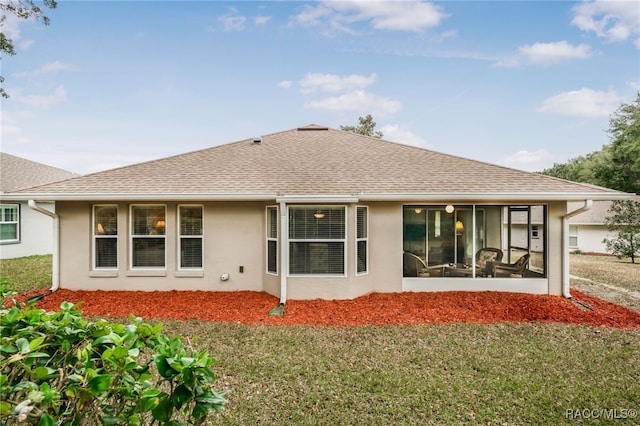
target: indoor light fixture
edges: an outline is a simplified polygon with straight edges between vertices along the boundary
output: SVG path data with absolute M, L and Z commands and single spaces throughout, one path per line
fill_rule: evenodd
M 457 235 L 461 235 L 464 230 L 464 226 L 462 222 L 459 219 L 456 223 L 455 227 Z
M 324 218 L 325 214 L 320 211 L 316 211 L 318 212 L 314 213 L 314 217 L 317 219 L 321 219 Z
M 414 210 L 416 214 L 420 214 L 422 211 L 422 209 L 421 208 L 417 208 Z
M 164 220 L 159 220 L 155 222 L 155 227 L 160 228 L 164 228 L 166 224 Z
M 450 204 L 445 207 L 445 211 L 448 213 L 452 213 L 454 210 L 454 209 L 453 205 Z

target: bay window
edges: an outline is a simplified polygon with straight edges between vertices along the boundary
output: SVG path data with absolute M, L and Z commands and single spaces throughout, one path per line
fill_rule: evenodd
M 289 211 L 289 273 L 293 275 L 336 275 L 343 276 L 345 272 L 345 256 L 346 236 L 345 227 L 346 207 L 342 206 L 290 206 Z

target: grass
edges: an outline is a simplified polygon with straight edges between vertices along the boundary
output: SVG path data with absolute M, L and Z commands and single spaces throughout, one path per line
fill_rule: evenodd
M 20 292 L 25 292 L 38 289 L 45 289 L 51 287 L 52 259 L 52 255 L 37 255 L 25 257 L 5 260 L 0 260 L 0 278 L 5 278 L 12 284 L 14 289 Z
M 200 349 L 207 348 L 217 360 L 218 389 L 229 389 L 227 408 L 212 419 L 216 423 L 233 425 L 256 424 L 366 424 L 371 425 L 408 424 L 570 424 L 579 423 L 567 416 L 568 410 L 637 410 L 640 399 L 640 329 L 626 330 L 557 324 L 473 324 L 367 327 L 319 327 L 303 326 L 277 327 L 211 323 L 195 321 L 165 321 L 165 332 L 170 335 L 180 335 Z M 617 270 L 628 267 L 612 260 L 583 256 L 572 256 L 572 274 L 584 273 L 592 280 L 609 277 L 619 286 L 634 288 L 634 281 L 627 282 L 625 272 L 619 278 Z M 1 275 L 24 291 L 37 282 L 40 268 L 21 259 L 22 267 L 8 266 L 15 261 L 0 261 Z M 619 419 L 618 424 L 635 424 L 637 419 Z M 599 275 L 601 268 L 613 268 L 616 272 Z M 30 261 L 45 263 L 51 259 L 41 258 Z M 639 267 L 629 264 L 632 273 Z M 591 267 L 582 260 L 593 260 Z M 21 272 L 31 277 L 21 278 Z

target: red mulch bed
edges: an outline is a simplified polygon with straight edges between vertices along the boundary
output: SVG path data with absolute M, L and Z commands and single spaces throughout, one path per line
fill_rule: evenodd
M 268 312 L 278 304 L 279 299 L 266 293 L 246 291 L 230 292 L 182 291 L 151 292 L 131 291 L 74 291 L 61 289 L 38 301 L 37 307 L 47 310 L 57 310 L 63 301 L 82 303 L 79 308 L 88 316 L 128 318 L 131 314 L 146 319 L 174 319 L 181 320 L 194 319 L 207 321 L 273 325 L 333 325 L 338 326 L 416 324 L 482 323 L 511 322 L 548 322 L 582 324 L 621 328 L 640 328 L 640 313 L 584 294 L 576 290 L 572 290 L 573 301 L 580 301 L 592 309 L 587 309 L 563 297 L 555 296 L 497 292 L 382 293 L 376 293 L 350 300 L 292 300 L 287 302 L 284 316 L 270 316 Z M 21 295 L 21 301 L 43 291 Z

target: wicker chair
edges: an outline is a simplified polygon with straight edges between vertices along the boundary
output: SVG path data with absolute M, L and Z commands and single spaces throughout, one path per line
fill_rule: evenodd
M 493 265 L 493 276 L 500 277 L 523 277 L 529 262 L 530 254 L 526 254 L 521 257 L 514 263 L 510 264 L 501 263 L 497 263 Z

